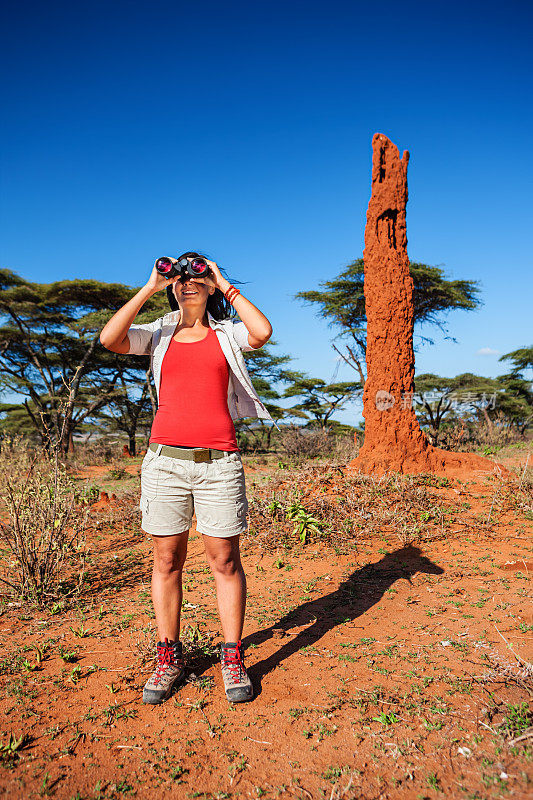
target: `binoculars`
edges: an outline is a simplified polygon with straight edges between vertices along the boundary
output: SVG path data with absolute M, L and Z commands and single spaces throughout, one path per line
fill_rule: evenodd
M 182 257 L 178 259 L 166 256 L 158 258 L 155 263 L 155 267 L 158 273 L 168 279 L 178 276 L 184 277 L 186 276 L 200 278 L 207 276 L 210 270 L 209 266 L 204 258 L 198 257 L 191 258 L 187 257 Z

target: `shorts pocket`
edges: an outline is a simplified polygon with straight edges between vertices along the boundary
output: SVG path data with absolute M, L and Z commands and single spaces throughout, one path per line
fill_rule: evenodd
M 143 468 L 156 458 L 157 458 L 157 454 L 152 450 L 148 449 L 144 457 L 141 465 L 141 469 Z
M 240 520 L 244 520 L 248 512 L 248 502 L 246 497 L 241 501 L 237 501 L 236 506 L 237 506 L 236 511 L 237 518 Z
M 219 463 L 223 472 L 229 474 L 237 474 L 244 469 L 243 467 L 240 455 L 239 453 L 233 453 L 226 458 L 221 459 Z
M 154 453 L 154 458 L 150 459 L 147 463 L 143 462 L 141 470 L 141 496 L 149 500 L 157 498 L 160 476 L 160 470 L 158 467 L 158 462 L 157 457 Z
M 143 515 L 148 514 L 149 508 L 149 501 L 146 497 L 142 496 L 141 497 L 139 503 L 139 509 Z

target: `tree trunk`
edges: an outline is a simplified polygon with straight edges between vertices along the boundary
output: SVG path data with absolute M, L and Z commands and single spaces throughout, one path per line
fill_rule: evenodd
M 154 422 L 157 409 L 157 405 L 156 398 L 154 394 L 150 377 L 151 373 L 150 367 L 145 373 L 146 377 L 145 379 L 151 404 L 152 410 L 152 419 Z

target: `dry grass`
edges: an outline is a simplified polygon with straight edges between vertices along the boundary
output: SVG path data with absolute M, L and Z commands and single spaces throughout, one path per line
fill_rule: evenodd
M 394 535 L 402 545 L 417 544 L 443 538 L 468 526 L 484 530 L 509 510 L 521 512 L 527 520 L 533 519 L 533 482 L 530 470 L 495 479 L 493 483 L 486 518 L 470 518 L 460 497 L 460 490 L 456 489 L 457 499 L 444 498 L 438 490 L 450 488 L 451 481 L 431 475 L 409 476 L 394 474 L 381 477 L 367 476 L 346 477 L 342 467 L 333 461 L 320 464 L 309 463 L 289 469 L 278 470 L 270 481 L 255 487 L 249 503 L 250 533 L 254 541 L 261 541 L 266 550 L 273 551 L 281 547 L 290 547 L 298 542 L 295 513 L 307 514 L 319 523 L 310 527 L 306 541 L 320 541 L 338 545 L 344 541 L 388 534 Z
M 442 448 L 459 452 L 471 452 L 477 449 L 482 449 L 486 454 L 493 453 L 508 445 L 524 442 L 524 436 L 514 429 L 508 427 L 506 419 L 503 414 L 498 414 L 494 423 L 489 427 L 485 421 L 472 421 L 459 420 L 443 429 L 439 437 L 438 446 Z
M 340 461 L 344 463 L 355 458 L 358 452 L 358 447 L 355 443 L 352 435 L 336 434 L 327 430 L 290 426 L 283 429 L 276 441 L 280 454 L 295 464 L 304 462 L 310 459 L 321 458 L 325 457 L 335 462 Z

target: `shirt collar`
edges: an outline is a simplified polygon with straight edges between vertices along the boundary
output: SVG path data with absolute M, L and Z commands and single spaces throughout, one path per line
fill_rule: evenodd
M 219 328 L 219 329 L 224 327 L 222 321 L 217 320 L 211 315 L 209 311 L 207 311 L 208 320 L 210 327 L 214 329 Z
M 163 319 L 163 324 L 177 324 L 179 321 L 180 313 L 179 309 L 166 314 Z M 220 329 L 224 328 L 224 321 L 217 320 L 213 317 L 209 311 L 207 311 L 208 322 L 211 328 L 215 329 L 219 328 Z

